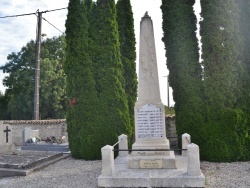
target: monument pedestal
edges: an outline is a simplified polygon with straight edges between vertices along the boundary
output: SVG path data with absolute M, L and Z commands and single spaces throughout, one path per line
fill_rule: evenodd
M 169 140 L 167 139 L 158 139 L 160 140 L 143 141 L 136 141 L 132 146 L 132 150 L 137 150 L 144 149 L 142 150 L 150 149 L 148 150 L 167 149 L 165 150 L 170 149 L 169 144 Z M 139 151 L 132 151 L 131 155 L 170 155 L 169 151 L 143 151 L 143 153 L 142 153 Z
M 205 187 L 205 176 L 201 173 L 198 175 L 192 176 L 187 173 L 187 168 L 188 164 L 187 156 L 183 156 L 177 155 L 175 160 L 177 169 L 158 169 L 160 168 L 152 169 L 128 169 L 127 167 L 128 157 L 117 157 L 114 162 L 115 169 L 114 171 L 114 175 L 110 176 L 102 174 L 98 177 L 98 187 L 135 187 L 133 188 L 143 187 L 147 188 L 162 187 Z
M 175 169 L 176 165 L 174 151 L 163 151 L 170 149 L 169 146 L 169 140 L 167 139 L 157 139 L 153 141 L 139 141 L 134 143 L 132 147 L 132 151 L 130 155 L 128 155 L 128 168 L 131 169 Z
M 170 145 L 169 141 L 166 137 L 165 124 L 165 119 L 164 106 L 161 102 L 159 97 L 154 99 L 157 103 L 152 100 L 138 100 L 135 106 L 135 130 L 136 140 L 132 147 L 132 153 L 128 157 L 128 168 L 133 169 L 174 169 L 176 168 L 174 151 L 166 151 L 170 149 Z

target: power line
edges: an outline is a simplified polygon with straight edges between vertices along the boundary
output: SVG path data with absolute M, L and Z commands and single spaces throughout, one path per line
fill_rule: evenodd
M 23 16 L 34 15 L 32 14 L 36 15 L 37 12 L 33 13 L 22 14 L 16 15 L 6 16 L 0 17 L 0 18 L 4 18 L 17 17 Z M 40 13 L 44 13 L 56 11 L 66 9 L 69 7 L 64 7 L 66 8 L 62 8 L 50 10 L 43 11 Z
M 63 34 L 64 34 L 64 33 L 51 23 L 43 17 L 42 16 L 43 19 L 56 29 Z
M 61 10 L 69 8 L 67 7 L 58 9 L 43 11 L 42 13 L 51 12 Z
M 67 7 L 65 8 L 56 9 L 43 11 L 40 12 L 39 9 L 34 13 L 24 14 L 8 16 L 0 17 L 1 18 L 17 17 L 22 16 L 33 15 L 33 14 L 37 16 L 37 32 L 36 37 L 37 35 L 36 44 L 36 60 L 35 73 L 35 77 L 34 96 L 34 120 L 38 120 L 39 118 L 39 94 L 40 76 L 40 56 L 41 40 L 41 36 L 42 18 L 56 29 L 62 33 L 64 33 L 61 31 L 51 23 L 49 21 L 42 17 L 43 12 L 44 13 L 61 10 L 66 9 L 67 9 Z
M 32 15 L 36 15 L 36 13 L 30 13 L 26 14 L 14 15 L 1 17 L 0 18 L 4 18 L 15 17 L 25 16 Z

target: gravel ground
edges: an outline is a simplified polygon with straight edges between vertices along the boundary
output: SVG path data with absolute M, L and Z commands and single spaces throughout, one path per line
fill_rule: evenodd
M 97 178 L 101 172 L 101 161 L 94 161 L 76 160 L 69 157 L 69 158 L 62 160 L 28 176 L 22 177 L 16 177 L 4 178 L 0 179 L 0 188 L 72 188 L 97 188 Z M 219 163 L 201 162 L 201 168 L 206 178 L 206 188 L 250 188 L 250 162 Z

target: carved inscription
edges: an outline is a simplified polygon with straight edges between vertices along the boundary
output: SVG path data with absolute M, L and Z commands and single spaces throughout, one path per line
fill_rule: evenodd
M 151 104 L 147 104 L 142 107 L 143 108 L 137 109 L 136 115 L 137 119 L 137 132 L 138 138 L 142 138 L 140 139 L 147 138 L 162 138 L 164 133 L 163 116 L 163 109 L 161 108 L 157 108 L 155 105 Z
M 163 166 L 163 161 L 161 160 L 140 160 L 139 163 L 139 167 L 145 169 L 151 169 L 162 168 Z
M 157 151 L 153 152 L 137 152 L 137 155 L 143 156 L 147 156 L 146 155 L 148 156 L 157 155 L 163 155 L 167 154 L 164 152 L 160 152 Z

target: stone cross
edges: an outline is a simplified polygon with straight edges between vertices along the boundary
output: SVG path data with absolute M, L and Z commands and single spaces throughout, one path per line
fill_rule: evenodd
M 8 130 L 8 126 L 6 126 L 6 130 L 3 131 L 6 133 L 6 143 L 8 143 L 8 136 L 9 136 L 8 132 L 12 131 L 9 129 Z

